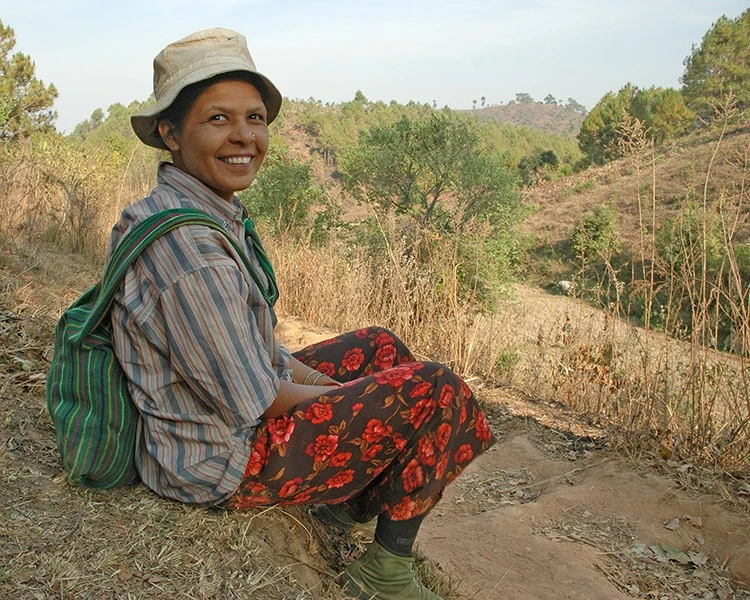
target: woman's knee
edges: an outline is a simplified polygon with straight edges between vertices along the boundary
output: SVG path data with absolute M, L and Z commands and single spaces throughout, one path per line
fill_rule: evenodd
M 371 326 L 360 331 L 367 331 L 367 337 L 392 343 L 398 344 L 405 347 L 405 344 L 394 331 L 382 326 Z

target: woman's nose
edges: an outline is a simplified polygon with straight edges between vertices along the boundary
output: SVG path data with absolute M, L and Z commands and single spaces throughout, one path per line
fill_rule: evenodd
M 256 135 L 253 130 L 253 129 L 248 123 L 240 122 L 233 128 L 230 140 L 234 142 L 248 144 L 252 142 L 256 139 Z

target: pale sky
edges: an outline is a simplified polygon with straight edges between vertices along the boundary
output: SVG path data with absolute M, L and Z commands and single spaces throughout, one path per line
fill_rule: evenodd
M 0 0 L 0 21 L 16 30 L 16 50 L 28 54 L 35 61 L 37 77 L 57 87 L 58 129 L 69 132 L 96 109 L 147 98 L 152 90 L 152 58 L 167 44 L 197 30 L 219 26 L 243 32 L 259 70 L 271 78 L 286 98 L 338 102 L 351 100 L 359 89 L 369 100 L 426 102 L 464 110 L 485 95 L 487 104 L 506 103 L 522 91 L 541 101 L 548 93 L 563 102 L 572 97 L 590 110 L 609 91 L 617 91 L 629 81 L 641 88 L 654 86 L 678 88 L 686 57 L 720 15 L 735 18 L 750 6 L 747 0 L 389 0 L 363 2 L 349 0 Z

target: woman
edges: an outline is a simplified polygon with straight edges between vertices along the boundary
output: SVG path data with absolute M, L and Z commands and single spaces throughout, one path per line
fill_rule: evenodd
M 191 503 L 214 504 L 236 509 L 272 504 L 319 504 L 318 516 L 329 524 L 346 528 L 378 518 L 372 545 L 344 571 L 344 587 L 355 597 L 379 599 L 438 599 L 414 579 L 412 549 L 420 524 L 448 483 L 495 440 L 466 383 L 443 365 L 416 361 L 405 345 L 386 329 L 367 328 L 291 353 L 274 338 L 276 286 L 273 270 L 235 192 L 251 185 L 266 155 L 269 141 L 268 126 L 279 113 L 282 96 L 270 80 L 256 70 L 243 36 L 225 28 L 198 32 L 166 47 L 154 60 L 155 105 L 132 117 L 133 128 L 143 143 L 169 151 L 173 161 L 160 164 L 157 186 L 149 196 L 127 208 L 112 233 L 110 252 L 134 224 L 163 209 L 195 207 L 217 218 L 243 245 L 256 270 L 253 277 L 224 235 L 202 225 L 181 227 L 158 239 L 130 269 L 113 307 L 112 322 L 116 353 L 128 377 L 130 391 L 141 416 L 135 460 L 143 481 L 161 496 Z

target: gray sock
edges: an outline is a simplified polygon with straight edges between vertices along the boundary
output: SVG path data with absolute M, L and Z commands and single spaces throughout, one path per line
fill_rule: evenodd
M 423 520 L 424 514 L 408 520 L 394 521 L 385 516 L 385 514 L 381 514 L 378 518 L 375 534 L 375 538 L 378 543 L 386 549 L 397 555 L 404 556 L 411 556 L 415 540 L 419 529 Z

